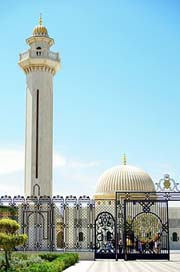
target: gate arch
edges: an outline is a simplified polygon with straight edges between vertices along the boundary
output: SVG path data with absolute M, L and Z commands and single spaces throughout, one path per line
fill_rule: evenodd
M 102 212 L 98 214 L 95 221 L 95 259 L 115 259 L 116 252 L 115 247 L 115 220 L 112 214 L 108 212 Z

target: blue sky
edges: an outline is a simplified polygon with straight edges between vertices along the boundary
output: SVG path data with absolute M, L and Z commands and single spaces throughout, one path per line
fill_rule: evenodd
M 25 121 L 25 76 L 18 66 L 18 54 L 27 50 L 25 39 L 31 36 L 33 27 L 37 24 L 40 11 L 43 16 L 43 23 L 47 28 L 50 36 L 55 39 L 55 46 L 51 49 L 60 53 L 62 64 L 62 68 L 54 78 L 54 194 L 67 195 L 93 194 L 99 176 L 106 169 L 121 163 L 122 153 L 126 153 L 129 164 L 137 166 L 148 172 L 155 182 L 159 179 L 167 172 L 179 182 L 180 176 L 180 59 L 179 49 L 180 45 L 180 19 L 179 15 L 180 9 L 179 1 L 113 0 L 93 0 L 89 1 L 77 0 L 68 0 L 13 1 L 1 1 L 0 16 L 0 30 L 1 44 L 0 57 L 1 61 L 0 72 L 1 81 L 0 100 L 0 182 L 1 194 L 23 194 Z

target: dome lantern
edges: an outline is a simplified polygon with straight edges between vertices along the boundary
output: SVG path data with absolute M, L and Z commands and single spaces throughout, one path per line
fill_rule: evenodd
M 44 25 L 43 27 L 42 20 L 42 16 L 40 13 L 39 21 L 39 25 L 36 26 L 33 30 L 33 36 L 44 36 L 48 37 L 48 32 L 46 27 Z

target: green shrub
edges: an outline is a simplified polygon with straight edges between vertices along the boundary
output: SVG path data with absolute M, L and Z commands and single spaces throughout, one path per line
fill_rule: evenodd
M 38 263 L 36 264 L 32 264 L 31 266 L 27 267 L 22 271 L 25 272 L 62 272 L 64 269 L 64 265 L 62 261 L 56 261 L 50 262 L 46 261 L 40 264 Z
M 51 270 L 49 264 L 51 263 L 45 262 L 44 262 L 40 264 L 36 263 L 38 264 L 33 264 L 30 266 L 27 267 L 22 271 L 27 272 L 50 272 L 54 270 Z
M 9 272 L 61 272 L 65 269 L 74 264 L 78 261 L 79 258 L 78 254 L 74 253 L 42 253 L 38 255 L 36 254 L 28 254 L 17 252 L 19 253 L 15 252 L 12 255 L 11 266 L 8 271 Z M 0 258 L 0 262 L 3 263 L 4 258 Z M 3 268 L 0 271 L 6 271 Z
M 37 255 L 32 255 L 28 256 L 28 254 L 18 253 L 14 254 L 13 255 L 11 261 L 11 268 L 7 271 L 16 272 L 20 272 L 24 271 L 29 267 L 32 265 L 39 264 L 40 264 L 44 261 Z
M 47 252 L 49 253 L 43 253 L 39 254 L 39 257 L 43 259 L 44 260 L 46 260 L 50 262 L 58 258 L 60 255 L 59 253 L 51 253 Z
M 66 263 L 71 265 L 76 263 L 79 259 L 79 255 L 76 253 L 42 253 L 38 255 L 44 260 L 51 262 L 55 260 L 60 259 L 64 261 Z
M 76 253 L 64 253 L 66 254 L 61 254 L 57 260 L 62 260 L 64 264 L 64 269 L 65 269 L 75 264 L 79 259 L 79 255 Z
M 57 272 L 62 271 L 67 268 L 76 263 L 79 259 L 79 255 L 76 253 L 59 253 L 61 254 L 55 253 L 43 253 L 38 255 L 44 260 L 49 261 L 52 265 L 52 272 Z M 49 267 L 49 269 L 51 269 L 51 265 Z M 49 270 L 50 272 L 51 272 L 51 270 Z
M 12 255 L 12 257 L 16 257 L 20 259 L 27 260 L 30 256 L 28 254 L 20 252 L 13 252 Z

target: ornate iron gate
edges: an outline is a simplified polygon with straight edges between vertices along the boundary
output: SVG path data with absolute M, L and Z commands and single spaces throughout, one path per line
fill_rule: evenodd
M 116 252 L 115 247 L 115 220 L 113 216 L 108 212 L 101 212 L 97 217 L 95 221 L 95 259 L 102 259 L 104 258 L 109 259 L 115 259 Z
M 168 215 L 168 200 L 125 200 L 124 204 L 124 218 L 125 230 L 124 234 L 125 256 L 125 260 L 134 259 L 169 259 L 169 238 Z
M 168 207 L 168 202 L 174 199 L 179 202 L 179 195 L 171 193 L 151 192 L 117 192 L 116 195 L 116 259 L 124 258 L 125 260 L 134 259 L 169 259 L 170 255 L 169 242 L 169 230 Z

